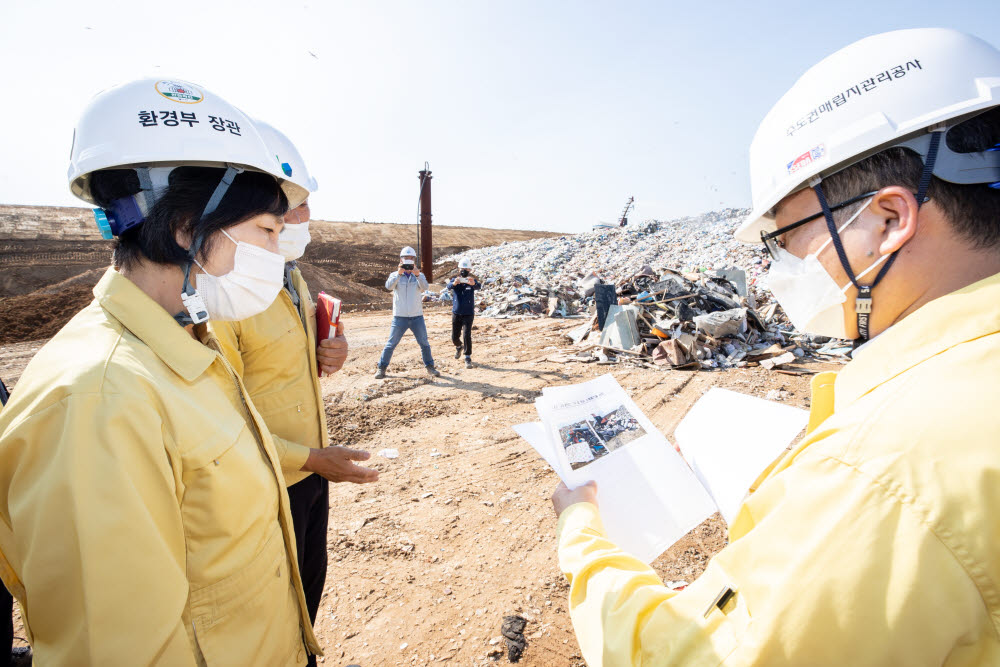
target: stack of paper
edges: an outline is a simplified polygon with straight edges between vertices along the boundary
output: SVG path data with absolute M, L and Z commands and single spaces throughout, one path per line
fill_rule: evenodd
M 694 472 L 609 374 L 581 384 L 547 388 L 535 404 L 542 421 L 514 426 L 515 430 L 531 444 L 571 489 L 593 480 L 598 484 L 597 498 L 604 525 L 612 541 L 645 562 L 650 562 L 718 509 L 716 499 L 721 499 L 727 519 L 733 515 L 732 500 L 738 495 L 737 509 L 754 479 L 782 450 L 807 421 L 805 412 L 723 390 L 712 390 L 699 402 L 677 430 L 685 435 L 681 450 L 698 462 Z M 754 415 L 750 423 L 720 418 L 717 409 L 730 410 L 736 407 Z M 764 418 L 774 417 L 779 422 L 771 437 L 773 423 L 760 425 L 761 411 L 774 406 L 778 411 L 766 411 Z M 706 409 L 697 409 L 708 398 L 711 402 Z M 747 428 L 755 433 L 748 441 Z

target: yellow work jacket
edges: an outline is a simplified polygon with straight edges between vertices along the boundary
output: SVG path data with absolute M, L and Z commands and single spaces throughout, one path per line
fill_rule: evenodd
M 20 602 L 37 665 L 304 665 L 307 649 L 318 652 L 300 583 L 291 518 L 276 448 L 240 381 L 204 327 L 200 344 L 132 282 L 110 268 L 93 291 L 97 299 L 75 316 L 29 363 L 0 419 L 0 577 Z
M 667 590 L 650 567 L 620 551 L 605 535 L 594 505 L 579 503 L 565 510 L 558 524 L 560 566 L 570 581 L 570 612 L 587 665 L 658 665 L 932 666 L 1000 665 L 1000 434 L 1000 274 L 928 303 L 883 333 L 836 376 L 827 373 L 815 379 L 810 432 L 776 464 L 742 506 L 730 529 L 730 544 L 713 559 L 703 575 L 681 593 Z
M 300 303 L 297 310 L 288 291 L 283 289 L 270 307 L 259 315 L 237 322 L 212 322 L 211 327 L 217 336 L 225 357 L 241 376 L 255 406 L 267 425 L 275 441 L 290 451 L 297 448 L 302 452 L 302 460 L 308 457 L 308 448 L 321 448 L 329 445 L 322 392 L 317 371 L 316 309 L 300 271 L 297 267 L 291 271 L 293 286 L 299 296 Z M 290 485 L 306 477 L 309 473 L 285 469 L 286 484 Z

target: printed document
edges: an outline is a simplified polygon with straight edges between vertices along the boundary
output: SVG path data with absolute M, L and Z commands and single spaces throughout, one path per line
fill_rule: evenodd
M 517 425 L 513 429 L 533 447 L 571 489 L 595 480 L 601 517 L 612 541 L 647 564 L 704 520 L 720 509 L 729 521 L 756 477 L 776 458 L 805 423 L 805 412 L 732 392 L 720 395 L 711 390 L 693 409 L 678 428 L 678 439 L 683 433 L 685 461 L 620 386 L 613 376 L 605 375 L 585 383 L 546 388 L 534 404 L 542 421 Z M 739 416 L 714 412 L 719 409 L 741 411 Z M 776 418 L 779 428 L 772 430 L 775 422 L 767 424 L 767 416 Z

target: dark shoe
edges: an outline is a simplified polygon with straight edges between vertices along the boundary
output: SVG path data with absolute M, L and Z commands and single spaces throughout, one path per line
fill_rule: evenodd
M 462 352 L 462 348 L 456 348 L 455 359 L 459 359 L 461 356 Z
M 379 367 L 376 372 L 374 377 L 377 379 L 384 379 L 386 376 L 386 369 Z
M 27 646 L 20 646 L 11 648 L 11 667 L 30 667 L 32 664 L 32 660 L 33 656 L 31 648 Z
M 469 369 L 473 368 L 473 364 L 471 360 L 471 358 L 466 358 L 465 363 L 466 368 L 470 368 Z
M 438 371 L 435 367 L 431 366 L 427 366 L 427 371 L 431 376 L 438 377 L 442 374 Z

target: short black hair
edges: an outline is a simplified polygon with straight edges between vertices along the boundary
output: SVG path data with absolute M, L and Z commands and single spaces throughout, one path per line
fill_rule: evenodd
M 288 209 L 288 202 L 278 182 L 273 176 L 259 172 L 248 171 L 238 174 L 213 213 L 201 220 L 201 214 L 224 174 L 225 169 L 212 167 L 177 167 L 170 172 L 167 189 L 152 207 L 143 223 L 126 231 L 116 239 L 113 251 L 113 261 L 116 268 L 132 269 L 142 260 L 163 264 L 184 265 L 189 253 L 175 242 L 175 232 L 182 231 L 193 237 L 199 234 L 206 239 L 203 251 L 209 252 L 208 240 L 214 232 L 228 228 L 257 215 L 272 214 L 281 217 Z M 92 173 L 90 186 L 95 202 L 106 209 L 113 200 L 138 193 L 140 189 L 138 176 L 133 169 L 110 169 Z
M 932 177 L 927 194 L 936 203 L 958 235 L 978 249 L 1000 249 L 1000 190 L 992 188 L 987 184 L 958 185 Z M 908 149 L 895 147 L 871 156 L 833 175 L 823 179 L 822 186 L 824 193 L 831 205 L 869 191 L 875 191 L 891 185 L 905 186 L 916 193 L 924 165 L 916 153 Z M 1000 107 L 995 107 L 955 126 L 946 133 L 945 140 L 952 151 L 965 153 L 981 152 L 1000 144 Z M 862 203 L 842 210 L 840 216 L 849 217 Z

